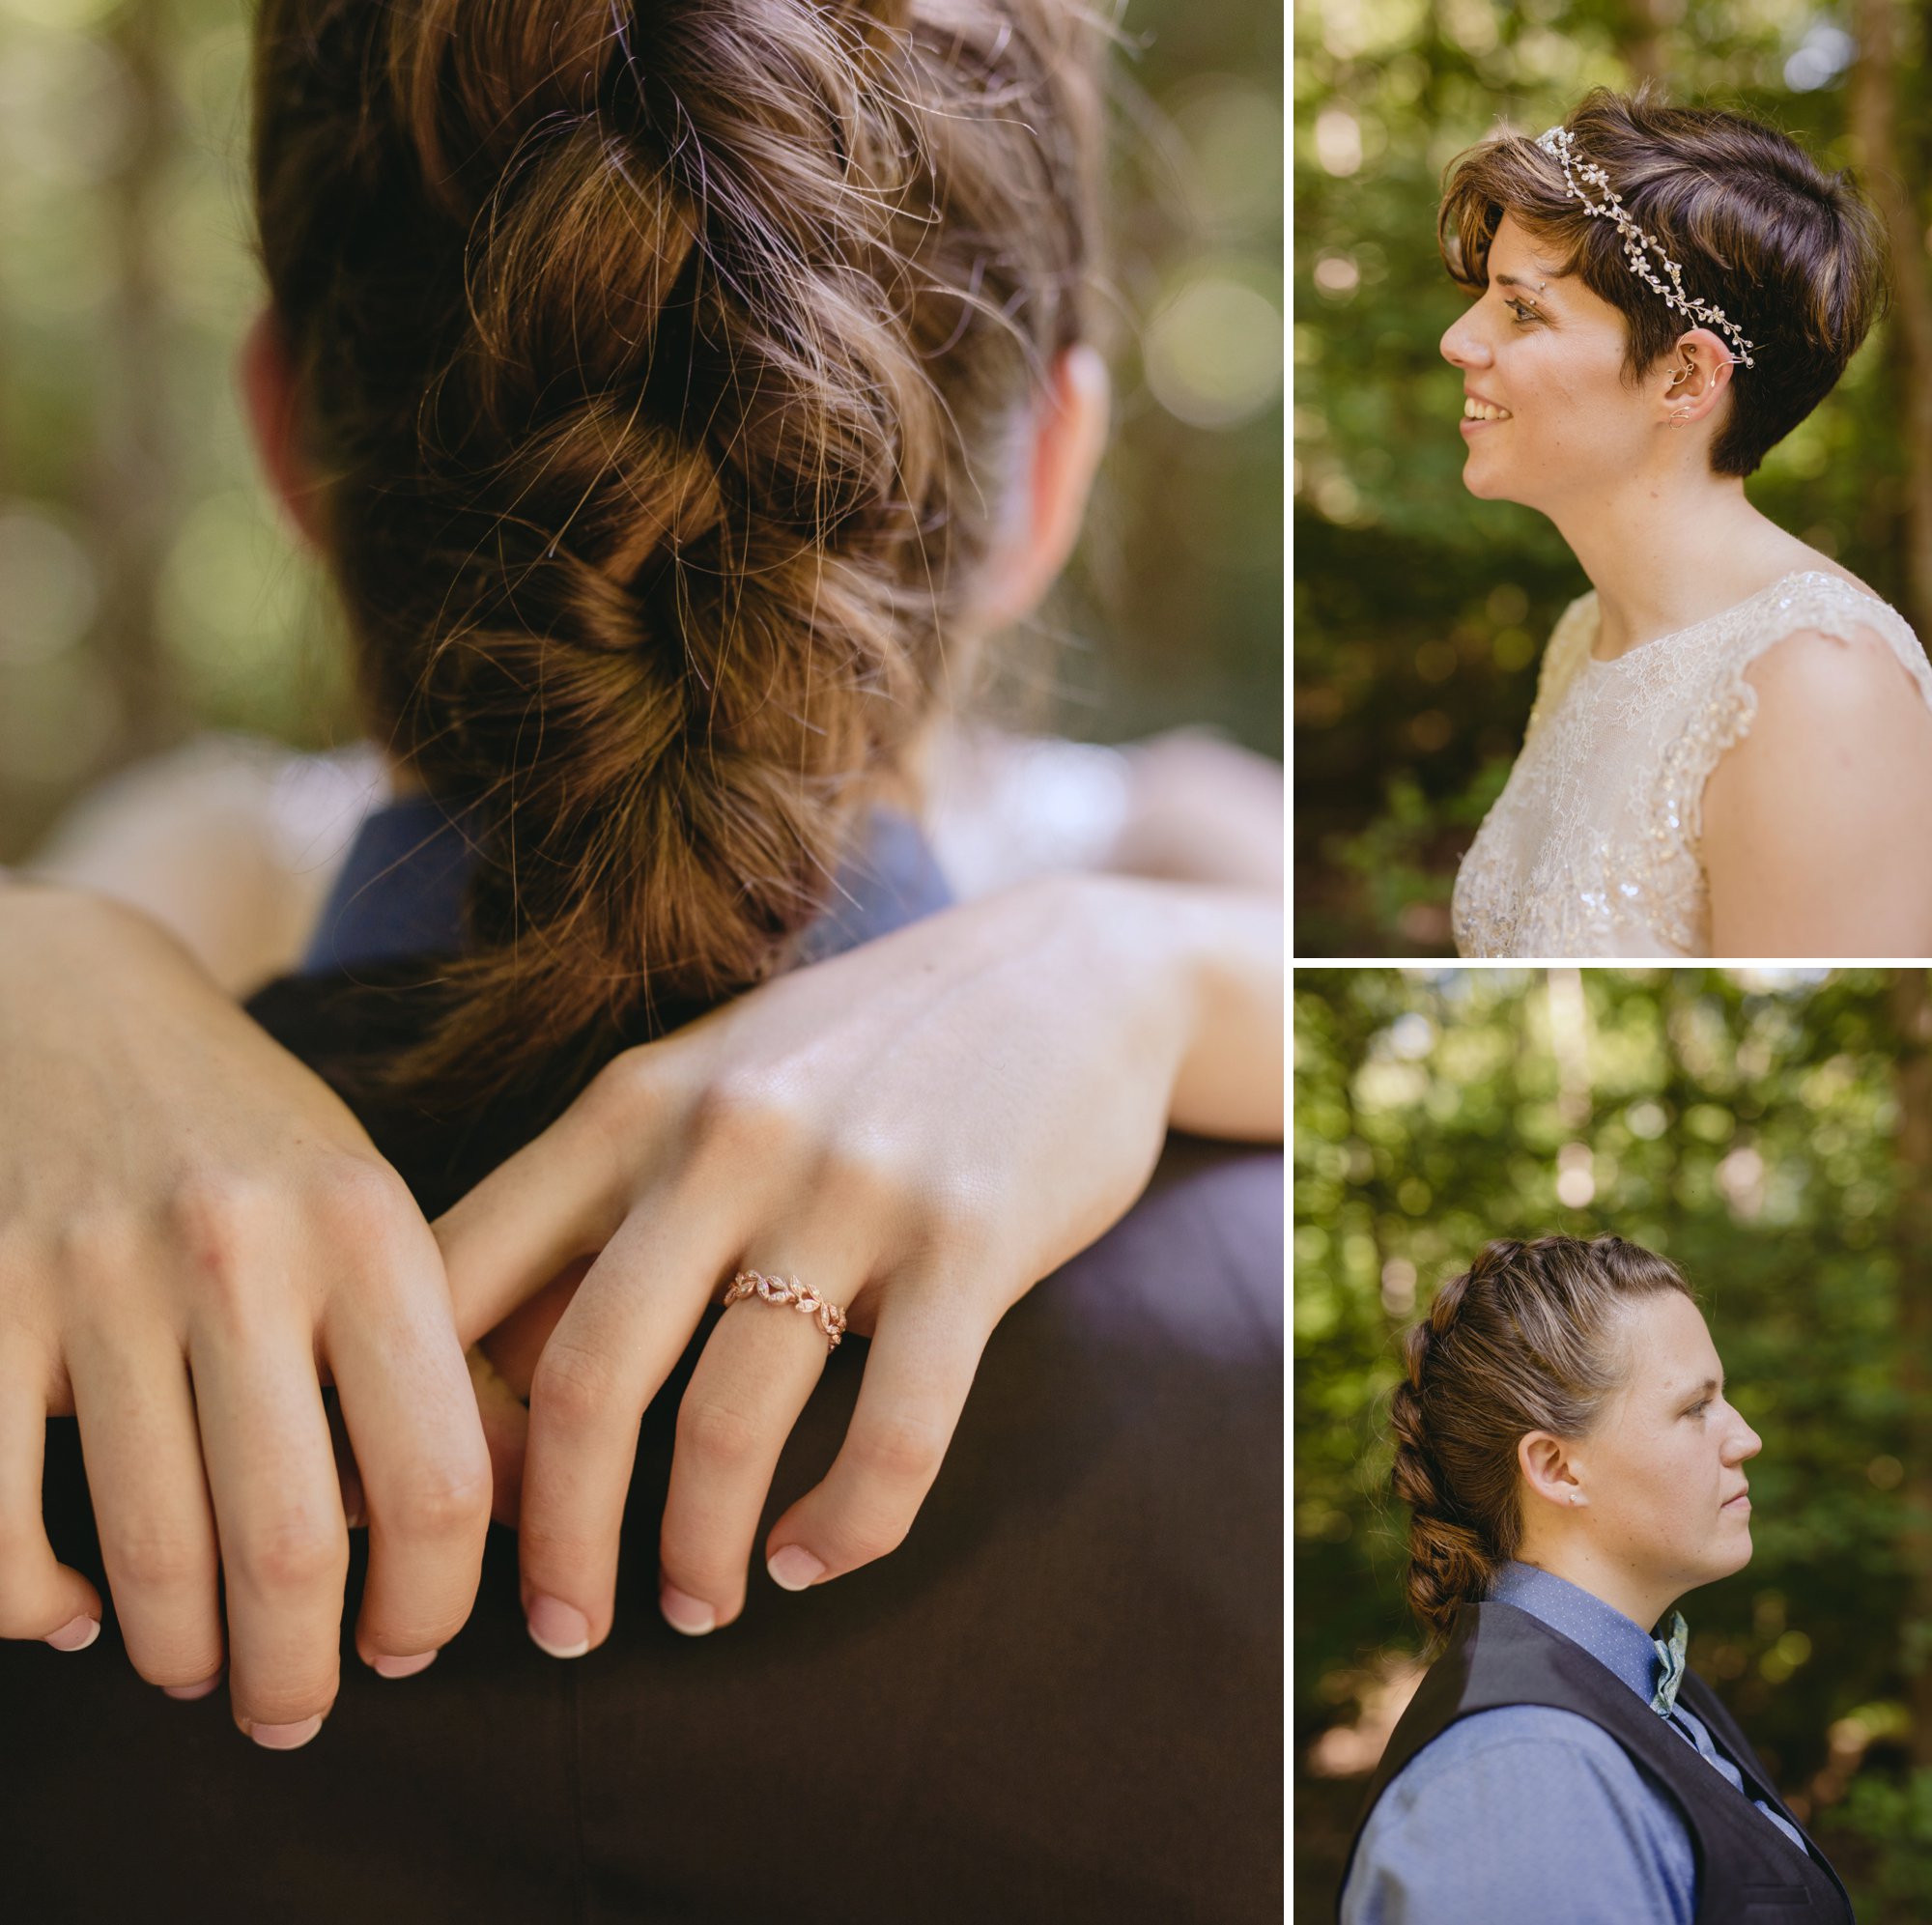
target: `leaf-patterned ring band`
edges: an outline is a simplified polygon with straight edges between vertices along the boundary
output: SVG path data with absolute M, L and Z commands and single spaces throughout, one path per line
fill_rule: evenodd
M 801 1284 L 796 1277 L 778 1278 L 752 1270 L 741 1270 L 735 1275 L 721 1300 L 726 1306 L 740 1299 L 755 1295 L 772 1304 L 790 1307 L 816 1317 L 817 1325 L 828 1340 L 828 1353 L 837 1348 L 847 1324 L 845 1311 Z

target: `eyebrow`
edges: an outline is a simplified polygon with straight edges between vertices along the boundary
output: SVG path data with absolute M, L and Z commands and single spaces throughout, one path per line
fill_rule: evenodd
M 1673 1401 L 1681 1402 L 1699 1398 L 1707 1398 L 1721 1391 L 1723 1384 L 1722 1377 L 1707 1377 L 1700 1384 L 1679 1391 Z
M 1548 281 L 1539 282 L 1506 273 L 1495 273 L 1492 277 L 1496 284 L 1513 288 L 1520 287 L 1528 289 L 1532 292 L 1541 293 L 1548 285 Z

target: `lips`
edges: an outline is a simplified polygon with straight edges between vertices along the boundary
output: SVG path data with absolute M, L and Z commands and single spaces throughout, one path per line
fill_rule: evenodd
M 1742 1504 L 1748 1508 L 1748 1486 L 1747 1486 L 1724 1502 L 1720 1508 L 1729 1509 Z

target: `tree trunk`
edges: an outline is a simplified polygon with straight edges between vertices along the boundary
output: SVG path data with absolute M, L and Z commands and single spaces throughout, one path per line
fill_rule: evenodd
M 1894 971 L 1890 994 L 1897 1069 L 1898 1126 L 1895 1152 L 1898 1197 L 1892 1229 L 1898 1289 L 1897 1365 L 1904 1416 L 1903 1458 L 1906 1467 L 1900 1562 L 1910 1586 L 1908 1612 L 1918 1627 L 1932 1626 L 1932 1000 L 1925 969 Z M 1920 1660 L 1909 1679 L 1913 1759 L 1917 1766 L 1932 1766 L 1932 1665 Z
M 1899 376 L 1898 416 L 1903 426 L 1909 469 L 1905 533 L 1907 615 L 1920 636 L 1932 636 L 1932 295 L 1924 233 L 1898 148 L 1896 125 L 1896 58 L 1899 12 L 1894 0 L 1856 0 L 1854 26 L 1860 51 L 1850 76 L 1850 127 L 1861 155 L 1863 181 L 1882 217 L 1891 252 L 1894 286 L 1891 319 Z

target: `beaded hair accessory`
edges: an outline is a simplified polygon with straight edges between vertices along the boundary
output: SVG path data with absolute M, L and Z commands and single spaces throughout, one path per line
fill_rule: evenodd
M 1657 239 L 1644 231 L 1623 208 L 1619 197 L 1611 188 L 1607 174 L 1579 152 L 1567 128 L 1558 125 L 1538 136 L 1535 145 L 1560 159 L 1569 192 L 1580 201 L 1591 215 L 1613 219 L 1621 235 L 1627 265 L 1674 308 L 1703 325 L 1718 327 L 1731 340 L 1744 366 L 1755 366 L 1749 351 L 1757 344 L 1747 339 L 1721 309 L 1686 297 L 1681 286 L 1681 268 L 1667 256 Z M 1668 274 L 1670 284 L 1666 287 L 1645 257 L 1645 249 L 1655 253 Z M 1592 200 L 1579 180 L 1600 188 L 1605 198 L 1601 203 Z

